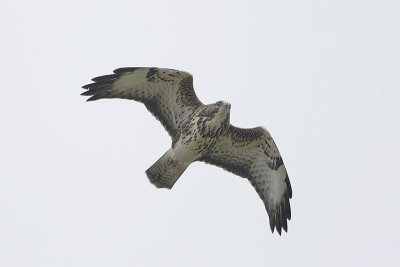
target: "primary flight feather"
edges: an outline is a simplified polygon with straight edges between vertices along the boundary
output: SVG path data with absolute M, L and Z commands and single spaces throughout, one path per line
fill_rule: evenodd
M 121 68 L 114 70 L 114 74 L 92 78 L 93 82 L 82 87 L 87 90 L 81 95 L 92 96 L 86 101 L 91 101 L 106 98 L 116 98 L 131 99 L 144 103 L 146 107 L 162 124 L 172 139 L 172 146 L 163 156 L 146 171 L 148 178 L 156 187 L 171 189 L 177 180 L 191 163 L 195 161 L 201 161 L 221 167 L 235 174 L 248 179 L 255 189 L 262 200 L 269 216 L 270 226 L 272 233 L 276 229 L 280 235 L 282 227 L 287 232 L 287 222 L 291 217 L 290 200 L 293 193 L 287 172 L 275 143 L 267 130 L 262 127 L 247 129 L 239 128 L 230 124 L 230 104 L 224 101 L 220 101 L 213 104 L 206 105 L 200 102 L 195 93 L 193 86 L 193 77 L 189 73 L 171 69 L 137 67 L 139 68 Z

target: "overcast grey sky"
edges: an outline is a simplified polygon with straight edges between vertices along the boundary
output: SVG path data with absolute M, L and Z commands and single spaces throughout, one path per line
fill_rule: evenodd
M 64 1 L 7 1 L 2 1 L 0 16 L 1 40 L 0 157 L 0 266 L 320 266 L 399 266 L 400 238 L 399 156 L 400 119 L 400 2 L 383 0 L 289 1 Z M 271 234 L 263 204 L 248 181 L 210 165 L 195 163 L 189 167 L 171 191 L 155 189 L 143 173 L 170 147 L 170 140 L 163 128 L 140 103 L 122 100 L 105 100 L 86 103 L 80 87 L 96 76 L 111 73 L 113 69 L 125 66 L 154 66 L 180 69 L 192 73 L 197 94 L 204 104 L 226 99 L 232 104 L 231 123 L 243 127 L 264 126 L 270 131 L 283 157 L 293 186 L 292 215 L 287 235 Z

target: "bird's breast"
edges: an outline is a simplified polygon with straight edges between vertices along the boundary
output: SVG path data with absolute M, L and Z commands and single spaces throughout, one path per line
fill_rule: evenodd
M 220 136 L 224 133 L 224 129 L 221 127 L 219 127 L 220 124 L 213 123 L 211 119 L 206 117 L 195 117 L 181 129 L 179 140 L 175 144 L 173 148 L 175 158 L 191 162 L 199 158 L 208 152 L 218 141 Z

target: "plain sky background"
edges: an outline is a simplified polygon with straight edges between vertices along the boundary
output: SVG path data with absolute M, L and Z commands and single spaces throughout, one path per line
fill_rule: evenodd
M 0 266 L 317 266 L 400 266 L 400 199 L 399 195 L 400 103 L 400 2 L 384 0 L 268 1 L 45 1 L 2 1 L 0 15 L 1 45 L 0 151 Z M 171 146 L 169 136 L 141 103 L 123 100 L 104 100 L 87 103 L 80 87 L 96 76 L 112 73 L 113 69 L 127 66 L 152 66 L 174 68 L 193 73 L 196 93 L 205 104 L 225 100 L 232 104 L 231 123 L 243 127 L 264 126 L 270 131 L 284 159 L 293 186 L 292 213 L 288 234 L 271 234 L 263 203 L 247 181 L 214 166 L 196 163 L 189 167 L 171 191 L 155 189 L 143 173 Z

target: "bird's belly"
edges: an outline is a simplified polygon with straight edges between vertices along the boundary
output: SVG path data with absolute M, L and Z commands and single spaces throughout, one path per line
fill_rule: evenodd
M 195 117 L 191 122 L 186 125 L 183 129 L 179 139 L 172 148 L 173 152 L 173 158 L 176 160 L 185 162 L 190 163 L 200 158 L 208 152 L 218 141 L 222 133 L 223 128 L 219 128 L 213 124 L 207 123 L 199 123 L 200 119 L 203 121 L 208 122 L 207 118 Z
M 178 141 L 172 150 L 173 159 L 177 161 L 182 162 L 190 163 L 197 159 L 196 146 L 194 142 L 188 143 L 183 143 Z
M 206 138 L 198 140 L 187 142 L 182 142 L 181 140 L 177 142 L 173 149 L 173 158 L 176 160 L 185 162 L 190 163 L 198 159 L 208 152 L 212 146 L 214 146 L 217 140 L 216 138 Z

